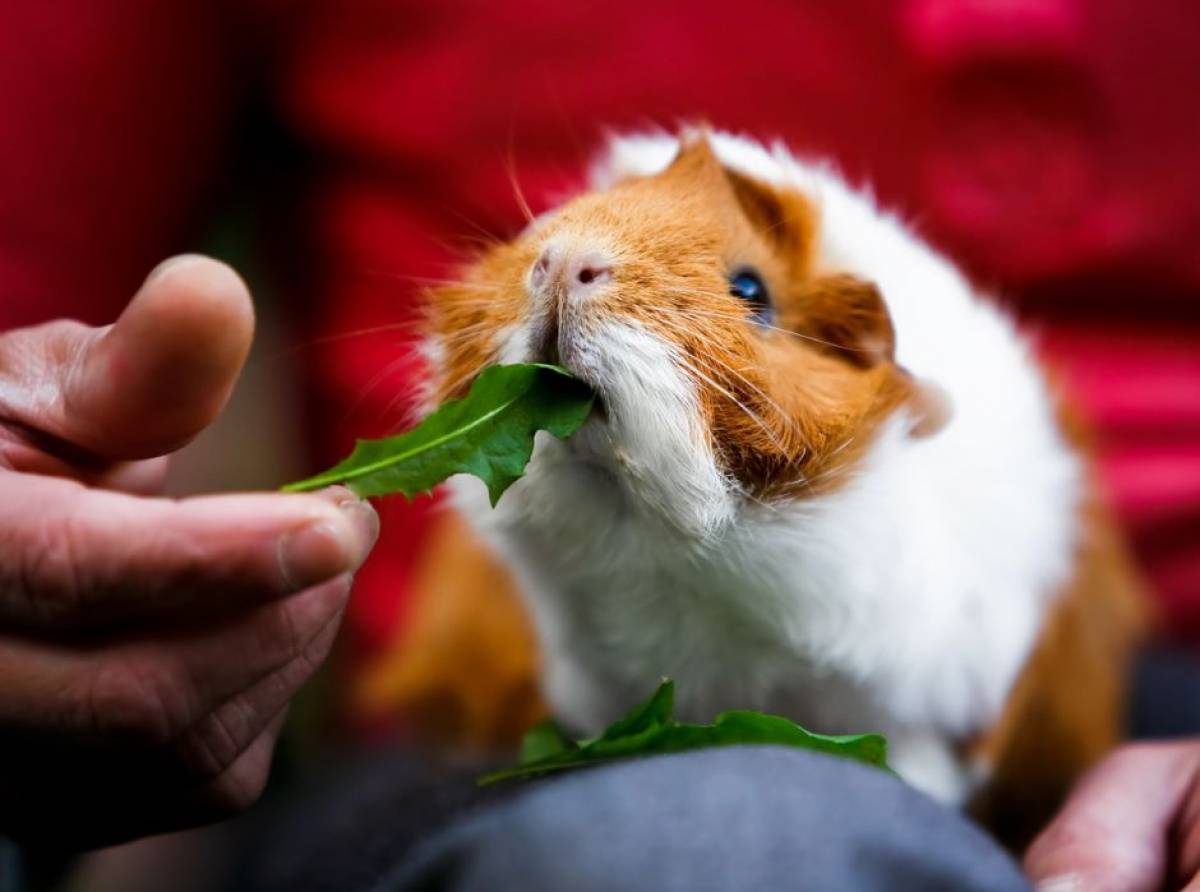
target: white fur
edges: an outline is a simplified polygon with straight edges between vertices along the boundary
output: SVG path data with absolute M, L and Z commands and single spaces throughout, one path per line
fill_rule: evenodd
M 1008 319 L 976 296 L 956 269 L 824 166 L 798 162 L 784 150 L 718 133 L 713 144 L 725 164 L 770 183 L 802 192 L 820 209 L 818 261 L 825 269 L 851 272 L 878 284 L 897 330 L 897 360 L 912 372 L 941 386 L 953 400 L 953 420 L 932 438 L 913 439 L 903 417 L 885 424 L 856 470 L 833 493 L 782 505 L 765 505 L 745 497 L 717 468 L 696 415 L 691 387 L 673 365 L 669 346 L 647 332 L 615 324 L 580 329 L 572 367 L 607 394 L 611 423 L 591 422 L 568 443 L 542 438 L 526 476 L 491 510 L 478 480 L 455 481 L 461 503 L 515 568 L 533 611 L 545 653 L 545 690 L 557 715 L 592 733 L 648 693 L 662 675 L 676 678 L 680 715 L 705 722 L 724 708 L 766 708 L 828 732 L 883 731 L 893 738 L 893 762 L 902 775 L 945 801 L 958 801 L 968 792 L 970 771 L 954 754 L 952 745 L 994 721 L 1037 633 L 1049 599 L 1070 573 L 1081 484 L 1078 462 L 1060 439 L 1039 369 Z M 597 188 L 629 174 L 651 174 L 665 167 L 678 149 L 674 137 L 654 136 L 616 139 L 594 175 Z M 504 358 L 521 359 L 520 340 L 508 338 Z

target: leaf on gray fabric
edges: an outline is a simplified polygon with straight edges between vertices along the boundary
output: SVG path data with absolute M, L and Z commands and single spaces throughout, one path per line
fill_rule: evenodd
M 751 711 L 730 711 L 722 713 L 709 725 L 679 723 L 671 718 L 674 696 L 674 682 L 665 679 L 652 696 L 595 738 L 574 743 L 565 738 L 552 723 L 547 722 L 533 728 L 526 737 L 517 766 L 492 773 L 479 779 L 481 784 L 584 767 L 618 759 L 714 747 L 753 744 L 786 746 L 815 751 L 858 761 L 887 770 L 887 740 L 879 734 L 832 736 L 812 733 L 785 718 Z

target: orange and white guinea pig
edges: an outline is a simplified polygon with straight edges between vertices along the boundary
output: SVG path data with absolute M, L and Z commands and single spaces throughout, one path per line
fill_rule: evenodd
M 707 721 L 724 708 L 750 708 L 781 714 L 821 732 L 883 732 L 890 740 L 892 765 L 903 778 L 948 804 L 973 802 L 996 825 L 1021 821 L 1049 807 L 1077 772 L 1118 738 L 1126 660 L 1140 624 L 1138 587 L 1043 372 L 1009 318 L 977 293 L 955 267 L 825 165 L 798 160 L 786 151 L 721 132 L 615 138 L 592 171 L 589 191 L 534 220 L 513 242 L 489 248 L 454 284 L 433 290 L 428 350 L 435 371 L 432 403 L 459 395 L 488 363 L 559 362 L 596 390 L 599 408 L 566 443 L 541 434 L 527 472 L 492 509 L 478 480 L 455 480 L 455 502 L 514 574 L 534 621 L 540 650 L 542 691 L 557 719 L 578 733 L 595 733 L 671 676 L 681 719 Z

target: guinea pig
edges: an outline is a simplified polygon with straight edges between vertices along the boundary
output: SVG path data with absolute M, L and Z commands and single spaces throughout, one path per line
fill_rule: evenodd
M 1087 462 L 1037 360 L 1011 320 L 908 228 L 844 182 L 832 168 L 737 136 L 699 131 L 614 138 L 592 170 L 589 190 L 536 219 L 513 241 L 491 247 L 464 270 L 459 282 L 431 290 L 427 352 L 434 370 L 431 403 L 462 395 L 481 368 L 494 363 L 558 363 L 595 389 L 598 407 L 566 442 L 541 434 L 525 475 L 492 508 L 478 480 L 453 480 L 454 502 L 514 575 L 537 630 L 543 693 L 559 723 L 580 734 L 594 734 L 649 694 L 663 676 L 675 679 L 678 717 L 699 722 L 732 708 L 771 711 L 824 733 L 881 732 L 890 739 L 890 764 L 904 779 L 944 802 L 972 806 L 1000 830 L 1041 818 L 1080 771 L 1119 738 L 1126 665 L 1142 625 L 1139 586 L 1108 515 L 1093 492 Z

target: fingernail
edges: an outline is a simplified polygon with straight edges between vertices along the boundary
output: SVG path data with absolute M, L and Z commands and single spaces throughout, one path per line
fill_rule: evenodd
M 200 259 L 204 259 L 202 255 L 191 253 L 173 256 L 159 263 L 146 278 L 146 285 L 161 279 L 179 267 L 188 265 Z
M 1086 888 L 1083 877 L 1076 873 L 1068 873 L 1055 876 L 1037 882 L 1035 886 L 1036 892 L 1085 892 Z
M 380 529 L 379 517 L 373 507 L 366 501 L 353 497 L 338 504 L 339 510 L 349 517 L 359 535 L 360 553 L 354 568 L 356 569 L 364 561 L 377 540 Z
M 281 574 L 290 591 L 299 591 L 328 580 L 355 568 L 362 559 L 363 548 L 358 543 L 362 538 L 345 524 L 329 520 L 316 520 L 281 536 L 278 546 L 278 559 Z

